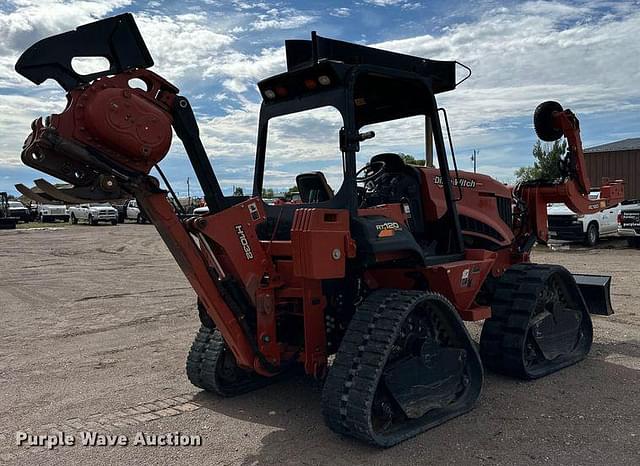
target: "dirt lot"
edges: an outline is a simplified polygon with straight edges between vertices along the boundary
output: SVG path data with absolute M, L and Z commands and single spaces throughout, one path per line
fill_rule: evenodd
M 0 463 L 23 464 L 119 463 L 162 464 L 444 464 L 640 464 L 640 252 L 612 242 L 597 250 L 573 249 L 535 252 L 535 261 L 561 263 L 574 272 L 608 273 L 614 276 L 613 299 L 616 314 L 610 318 L 594 317 L 595 344 L 588 360 L 542 380 L 526 383 L 488 374 L 481 400 L 471 413 L 391 449 L 377 450 L 332 433 L 323 424 L 319 410 L 320 384 L 300 377 L 235 399 L 222 400 L 191 387 L 184 374 L 185 357 L 199 323 L 194 308 L 195 296 L 152 227 L 139 225 L 93 227 L 83 226 L 51 230 L 0 231 L 0 308 L 3 318 L 0 334 Z M 126 434 L 131 440 L 138 431 L 161 434 L 175 432 L 202 436 L 202 447 L 117 446 L 113 447 L 66 446 L 53 449 L 15 446 L 16 430 L 44 434 L 57 429 L 73 435 L 86 430 Z M 476 337 L 480 325 L 470 325 Z

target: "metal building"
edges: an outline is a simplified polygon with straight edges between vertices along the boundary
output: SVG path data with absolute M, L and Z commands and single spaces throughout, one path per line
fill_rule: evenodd
M 598 186 L 602 177 L 607 177 L 611 179 L 623 179 L 625 182 L 625 197 L 628 199 L 640 199 L 640 138 L 631 138 L 623 140 L 592 147 L 588 148 L 584 150 L 586 165 L 589 176 L 593 185 Z

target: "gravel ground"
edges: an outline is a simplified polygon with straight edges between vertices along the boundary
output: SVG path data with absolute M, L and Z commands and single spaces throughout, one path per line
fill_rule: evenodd
M 151 225 L 122 225 L 0 232 L 0 310 L 3 315 L 0 338 L 0 463 L 19 464 L 345 464 L 640 464 L 640 326 L 638 304 L 640 293 L 640 252 L 626 248 L 622 242 L 612 241 L 594 250 L 562 246 L 553 251 L 540 248 L 534 253 L 534 261 L 562 264 L 574 272 L 612 274 L 615 315 L 608 318 L 594 316 L 595 342 L 588 360 L 538 381 L 524 382 L 488 374 L 481 399 L 473 411 L 391 449 L 379 450 L 334 434 L 324 426 L 320 413 L 320 384 L 301 377 L 234 399 L 220 399 L 191 387 L 184 373 L 184 359 L 198 326 L 194 294 Z M 58 429 L 77 438 L 76 445 L 53 448 L 16 446 L 16 431 L 44 434 Z M 201 437 L 202 446 L 182 447 L 132 445 L 137 432 L 163 434 L 174 432 Z M 86 447 L 78 444 L 83 431 L 125 435 L 130 439 L 127 446 Z M 471 324 L 470 329 L 476 338 L 481 325 Z

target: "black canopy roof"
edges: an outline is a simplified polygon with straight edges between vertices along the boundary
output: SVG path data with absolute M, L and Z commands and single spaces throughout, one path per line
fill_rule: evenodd
M 312 40 L 289 40 L 285 41 L 288 71 L 293 71 L 312 66 L 322 60 L 327 60 L 339 62 L 350 65 L 373 65 L 408 72 L 412 72 L 432 79 L 434 93 L 445 92 L 456 88 L 456 62 L 433 60 L 382 50 L 366 46 L 318 36 L 312 32 Z

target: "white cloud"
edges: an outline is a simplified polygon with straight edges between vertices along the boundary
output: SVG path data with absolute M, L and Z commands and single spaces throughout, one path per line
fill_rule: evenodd
M 332 10 L 328 13 L 332 16 L 339 17 L 346 17 L 350 16 L 351 12 L 350 8 L 342 7 L 340 8 L 336 8 Z
M 286 70 L 286 59 L 284 47 L 268 48 L 261 50 L 256 54 L 248 54 L 236 51 L 229 51 L 214 57 L 203 72 L 203 76 L 209 78 L 222 78 L 225 88 L 236 93 L 243 93 L 249 90 L 256 93 L 256 83 L 261 79 Z
M 303 14 L 294 9 L 288 8 L 281 9 L 279 8 L 272 8 L 263 14 L 259 14 L 256 20 L 251 25 L 254 30 L 261 31 L 267 29 L 294 29 L 305 25 L 311 22 L 315 19 L 314 16 Z
M 422 2 L 412 2 L 408 0 L 364 0 L 364 3 L 379 7 L 385 7 L 398 6 L 405 10 L 411 10 L 416 9 L 422 6 Z
M 406 2 L 406 0 L 364 0 L 365 3 L 371 4 L 377 6 L 394 6 L 402 4 Z
M 401 6 L 402 9 L 405 10 L 414 10 L 418 8 L 422 7 L 422 4 L 418 2 L 413 2 L 415 3 L 406 3 Z
M 8 0 L 7 5 L 15 7 L 13 11 L 7 12 L 0 16 L 0 47 L 14 51 L 23 49 L 37 39 L 62 31 L 73 29 L 79 24 L 100 18 L 112 11 L 130 4 L 132 0 L 83 0 L 77 1 L 45 0 Z
M 136 21 L 138 25 L 156 64 L 153 70 L 172 81 L 188 81 L 201 79 L 203 72 L 216 58 L 220 54 L 228 50 L 234 40 L 234 36 L 214 31 L 210 26 L 211 19 L 205 12 L 183 15 L 177 17 L 140 14 L 136 14 Z
M 233 79 L 228 79 L 223 82 L 223 86 L 227 89 L 233 92 L 238 93 L 244 93 L 247 89 L 247 85 L 240 79 L 235 78 Z

